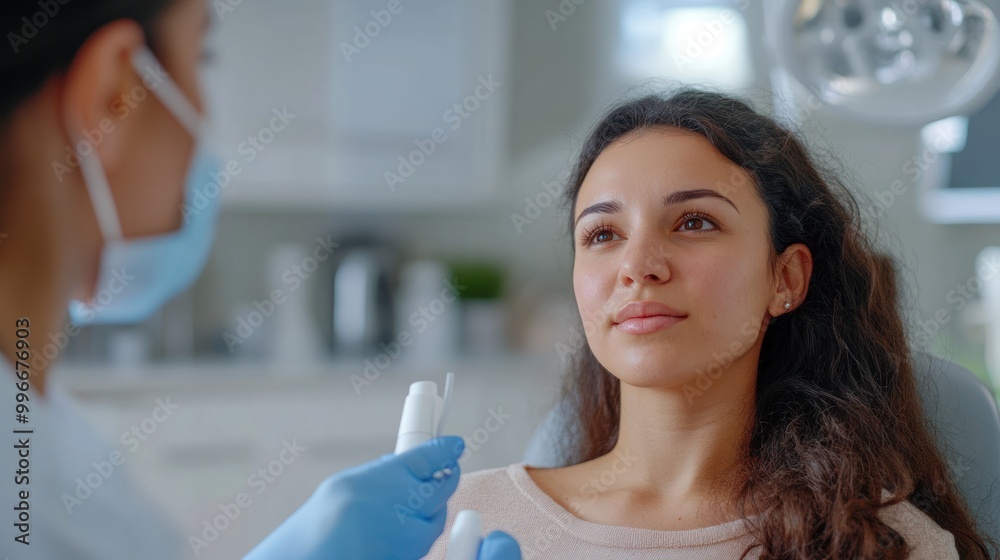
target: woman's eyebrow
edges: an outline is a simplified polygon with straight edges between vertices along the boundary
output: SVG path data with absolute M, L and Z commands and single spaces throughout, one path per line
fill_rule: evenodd
M 589 214 L 598 213 L 616 213 L 621 211 L 621 205 L 618 201 L 612 200 L 603 202 L 596 203 L 582 210 L 581 212 L 574 222 L 574 229 L 582 218 Z
M 665 206 L 673 205 L 697 198 L 712 197 L 720 199 L 728 203 L 739 213 L 739 210 L 731 200 L 717 191 L 709 189 L 695 189 L 691 190 L 676 191 L 663 198 L 663 202 Z
M 690 190 L 676 191 L 663 198 L 663 202 L 665 206 L 677 204 L 690 200 L 699 198 L 710 197 L 721 199 L 729 204 L 739 213 L 737 206 L 728 198 L 719 192 L 709 189 L 694 189 Z M 582 210 L 574 223 L 574 229 L 582 218 L 589 214 L 596 213 L 616 213 L 621 211 L 621 206 L 618 201 L 612 200 L 594 204 Z

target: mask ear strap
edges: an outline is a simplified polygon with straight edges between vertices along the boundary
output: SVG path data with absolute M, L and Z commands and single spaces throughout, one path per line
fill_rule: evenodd
M 152 91 L 168 109 L 196 139 L 200 135 L 202 119 L 199 113 L 172 79 L 163 71 L 159 63 L 148 47 L 143 46 L 132 53 L 131 60 L 133 67 L 143 79 L 143 85 Z M 96 147 L 91 145 L 87 155 L 82 154 L 83 150 L 77 149 L 81 170 L 94 210 L 100 230 L 105 242 L 120 240 L 123 236 L 120 222 L 115 204 L 106 175 L 96 152 Z M 71 132 L 70 136 L 76 146 L 89 141 Z M 70 131 L 76 130 L 72 127 L 66 128 Z
M 122 231 L 115 204 L 106 175 L 99 160 L 96 147 L 90 146 L 89 154 L 85 155 L 79 155 L 81 172 L 93 206 L 99 227 L 105 242 L 122 240 Z M 78 138 L 77 147 L 82 142 L 89 142 Z
M 67 137 L 72 145 L 72 150 L 79 160 L 79 166 L 85 186 L 87 190 L 100 232 L 105 243 L 119 240 L 123 238 L 121 225 L 108 180 L 97 152 L 98 148 L 80 133 L 76 120 L 70 118 L 68 114 L 64 114 L 63 119 Z
M 143 77 L 143 85 L 153 92 L 166 107 L 191 134 L 195 139 L 200 135 L 203 118 L 185 94 L 162 68 L 162 66 L 150 50 L 145 45 L 133 51 L 131 58 L 132 65 L 139 75 Z

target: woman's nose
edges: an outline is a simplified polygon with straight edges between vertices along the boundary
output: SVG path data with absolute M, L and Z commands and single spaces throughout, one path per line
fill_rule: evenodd
M 638 239 L 634 237 L 629 239 L 628 244 L 619 269 L 619 281 L 625 286 L 630 286 L 635 283 L 659 283 L 666 282 L 670 277 L 670 269 L 668 264 L 671 254 L 663 243 L 653 240 Z

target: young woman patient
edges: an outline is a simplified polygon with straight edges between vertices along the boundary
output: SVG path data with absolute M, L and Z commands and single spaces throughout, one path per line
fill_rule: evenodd
M 863 228 L 857 203 L 841 182 L 821 170 L 793 134 L 738 100 L 714 93 L 684 90 L 667 97 L 650 96 L 620 105 L 605 116 L 586 141 L 567 192 L 574 251 L 573 286 L 587 341 L 567 379 L 563 410 L 568 414 L 564 468 L 536 468 L 522 464 L 465 475 L 449 505 L 447 529 L 427 558 L 444 559 L 448 531 L 459 509 L 479 510 L 486 530 L 503 529 L 518 539 L 526 559 L 868 559 L 985 560 L 992 558 L 925 425 L 897 295 L 892 260 L 878 253 Z

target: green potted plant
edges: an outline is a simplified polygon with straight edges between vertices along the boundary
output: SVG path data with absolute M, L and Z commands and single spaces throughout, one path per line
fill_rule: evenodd
M 464 351 L 473 354 L 499 354 L 508 350 L 507 337 L 507 310 L 502 297 L 503 293 L 504 276 L 502 267 L 491 263 L 476 261 L 457 261 L 450 264 L 451 273 L 459 292 L 462 313 L 461 346 Z

